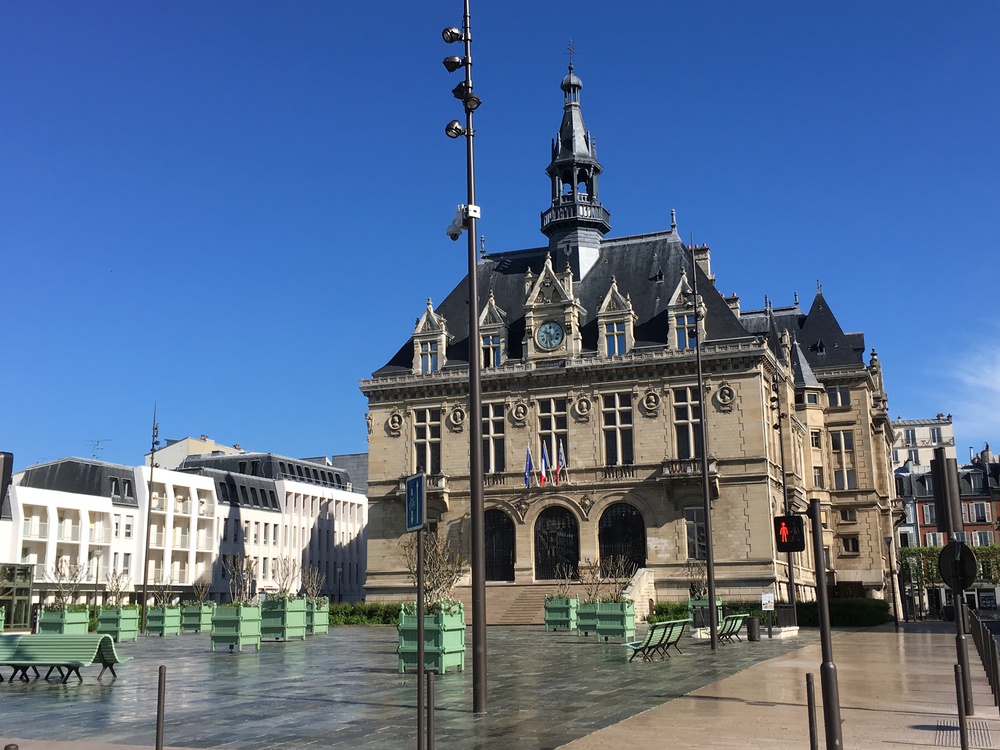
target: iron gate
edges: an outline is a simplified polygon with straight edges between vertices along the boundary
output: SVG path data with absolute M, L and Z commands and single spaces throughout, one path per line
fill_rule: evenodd
M 579 534 L 578 523 L 570 511 L 563 507 L 553 506 L 542 511 L 535 524 L 535 580 L 553 580 L 566 577 L 576 578 L 579 558 Z
M 495 509 L 485 511 L 485 576 L 488 581 L 514 581 L 515 544 L 515 531 L 513 522 L 507 514 L 501 510 Z

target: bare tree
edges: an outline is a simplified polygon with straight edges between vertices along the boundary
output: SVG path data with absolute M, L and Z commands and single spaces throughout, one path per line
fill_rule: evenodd
M 106 574 L 106 597 L 108 604 L 112 607 L 121 607 L 126 597 L 126 593 L 130 585 L 130 578 L 127 573 L 111 571 Z
M 244 555 L 223 555 L 222 560 L 223 570 L 229 581 L 230 596 L 233 603 L 240 604 L 250 603 L 252 598 L 251 594 L 253 581 L 255 580 L 257 563 L 255 559 Z
M 614 556 L 601 561 L 601 568 L 609 594 L 610 600 L 614 602 L 622 602 L 623 594 L 630 582 L 637 569 L 636 563 L 624 556 Z
M 467 566 L 467 560 L 460 550 L 450 545 L 439 532 L 418 532 L 425 534 L 424 551 L 424 591 L 425 601 L 429 607 L 439 607 L 442 603 L 453 601 L 452 590 L 464 574 Z M 417 582 L 417 534 L 409 534 L 400 542 L 404 559 L 411 581 L 416 588 Z
M 70 563 L 67 558 L 62 558 L 54 567 L 51 572 L 46 573 L 46 580 L 55 587 L 55 608 L 63 608 L 76 602 L 80 587 L 87 573 L 87 566 L 76 563 Z
M 282 556 L 274 559 L 272 574 L 278 589 L 277 596 L 281 598 L 289 598 L 296 583 L 298 581 L 301 567 L 299 562 L 288 556 Z
M 705 562 L 696 560 L 689 560 L 686 565 L 688 575 L 690 595 L 692 599 L 702 599 L 707 597 L 707 566 Z
M 572 584 L 576 576 L 576 572 L 573 566 L 565 562 L 558 562 L 555 567 L 555 572 L 557 583 L 557 591 L 556 596 L 559 598 L 569 598 Z
M 604 588 L 605 582 L 601 574 L 601 566 L 599 562 L 592 562 L 588 559 L 584 564 L 579 567 L 579 578 L 584 590 L 584 603 L 589 603 L 599 601 L 601 597 L 601 590 Z
M 326 575 L 317 567 L 309 565 L 302 572 L 302 584 L 307 597 L 311 599 L 315 599 L 320 597 L 326 581 Z
M 197 604 L 203 604 L 206 600 L 209 593 L 211 584 L 210 581 L 200 580 L 192 583 L 192 590 L 194 595 L 194 599 Z
M 154 607 L 162 608 L 169 605 L 174 595 L 172 588 L 172 582 L 170 577 L 164 577 L 152 585 L 152 594 L 154 602 Z

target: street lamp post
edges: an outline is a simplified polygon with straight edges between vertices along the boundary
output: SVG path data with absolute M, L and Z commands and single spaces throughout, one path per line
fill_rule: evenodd
M 469 380 L 470 494 L 472 601 L 473 710 L 479 714 L 487 712 L 487 673 L 484 498 L 482 455 L 482 405 L 480 375 L 480 348 L 476 232 L 477 220 L 480 216 L 475 187 L 473 113 L 483 103 L 474 92 L 472 79 L 471 30 L 469 0 L 465 0 L 462 30 L 452 27 L 443 30 L 442 37 L 446 43 L 464 42 L 464 57 L 449 56 L 442 61 L 449 73 L 464 68 L 464 80 L 453 89 L 452 94 L 463 103 L 466 119 L 464 127 L 457 119 L 449 122 L 444 131 L 451 138 L 466 137 L 467 204 L 459 207 L 455 220 L 447 229 L 447 235 L 455 242 L 464 230 L 467 234 L 468 246 Z
M 140 632 L 145 634 L 146 630 L 148 591 L 148 580 L 150 549 L 150 545 L 153 481 L 153 471 L 156 466 L 155 459 L 155 452 L 159 445 L 158 436 L 158 424 L 156 420 L 156 407 L 154 403 L 153 425 L 152 429 L 149 478 L 147 488 L 147 511 L 145 529 L 145 548 L 143 570 L 142 599 L 141 606 Z
M 780 390 L 781 382 L 776 372 L 772 378 L 772 390 L 774 394 L 771 398 L 772 408 L 777 414 L 777 419 L 773 429 L 778 431 L 780 454 L 780 464 L 783 502 L 783 513 L 787 516 L 791 514 L 791 509 L 788 495 L 783 425 L 788 416 L 785 412 L 781 411 Z M 792 617 L 797 620 L 793 552 L 787 552 L 787 595 L 788 601 L 791 606 Z
M 342 603 L 342 589 L 343 567 L 342 565 L 338 565 L 337 569 L 338 587 L 338 604 Z
M 99 549 L 95 551 L 95 567 L 94 590 L 94 607 L 96 612 L 98 604 L 98 594 L 100 570 L 100 563 L 102 555 L 102 550 Z
M 896 596 L 895 575 L 896 577 L 892 548 L 893 537 L 887 534 L 884 539 L 887 549 L 888 565 L 891 590 L 894 627 L 898 632 L 899 626 L 899 622 Z
M 698 292 L 697 271 L 693 243 L 690 252 L 692 267 L 692 296 L 695 322 L 694 331 L 697 377 L 700 410 L 701 464 L 703 504 L 706 544 L 706 568 L 709 605 L 710 641 L 712 650 L 717 650 L 719 646 L 719 622 L 716 604 L 716 594 L 711 517 L 711 503 L 708 470 L 707 407 L 706 403 L 702 361 L 702 334 L 699 323 L 704 317 Z

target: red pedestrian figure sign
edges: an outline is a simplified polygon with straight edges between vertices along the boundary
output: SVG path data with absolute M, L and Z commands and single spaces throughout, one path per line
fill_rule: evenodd
M 805 539 L 803 517 L 796 515 L 774 517 L 774 526 L 777 552 L 800 552 L 805 550 Z

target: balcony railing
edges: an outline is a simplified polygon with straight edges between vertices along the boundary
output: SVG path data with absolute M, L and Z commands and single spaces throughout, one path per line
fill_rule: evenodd
M 189 549 L 191 540 L 190 534 L 184 533 L 175 535 L 173 547 L 181 549 Z
M 197 550 L 202 551 L 211 551 L 214 549 L 213 538 L 208 535 L 202 535 L 197 537 Z
M 166 512 L 166 505 L 167 501 L 165 496 L 158 495 L 154 494 L 151 499 L 151 509 L 155 511 Z
M 26 539 L 47 539 L 48 535 L 48 523 L 44 521 L 34 521 L 26 519 L 23 523 L 23 537 Z
M 163 547 L 165 546 L 165 536 L 163 530 L 159 531 L 155 531 L 150 534 L 150 543 L 152 546 Z
M 57 540 L 62 541 L 80 541 L 80 527 L 78 524 L 74 525 L 59 524 L 57 532 Z
M 175 505 L 175 514 L 182 515 L 191 515 L 191 505 L 190 501 L 185 499 L 186 500 L 178 500 Z

